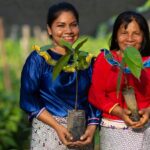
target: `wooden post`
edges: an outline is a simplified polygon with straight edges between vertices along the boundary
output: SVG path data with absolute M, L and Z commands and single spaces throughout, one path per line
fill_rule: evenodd
M 11 80 L 10 76 L 10 72 L 9 65 L 7 59 L 8 61 L 7 57 L 6 50 L 4 47 L 4 44 L 5 34 L 3 20 L 4 19 L 0 18 L 0 52 L 2 65 L 3 79 L 4 88 L 5 88 L 7 92 L 11 92 L 12 90 Z
M 24 25 L 22 28 L 22 36 L 20 42 L 22 50 L 22 54 L 24 61 L 29 54 L 31 48 L 30 47 L 30 42 L 29 44 L 31 33 L 30 34 L 31 31 L 29 25 Z
M 39 37 L 41 37 L 41 41 L 43 45 L 47 45 L 50 44 L 50 40 L 48 34 L 46 33 L 48 32 L 44 30 L 44 31 L 41 32 L 41 36 Z
M 38 43 L 38 46 L 40 42 L 41 44 L 41 28 L 39 26 L 35 26 L 33 29 L 33 35 L 36 43 Z

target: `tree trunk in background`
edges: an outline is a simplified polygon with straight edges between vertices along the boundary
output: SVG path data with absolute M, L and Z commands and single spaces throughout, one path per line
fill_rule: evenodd
M 30 50 L 31 50 L 29 41 L 30 41 L 31 30 L 29 25 L 24 25 L 22 28 L 22 36 L 20 42 L 21 46 L 22 54 L 23 59 L 25 60 L 29 54 Z
M 0 52 L 2 64 L 1 66 L 2 66 L 3 79 L 4 89 L 5 87 L 6 91 L 11 92 L 12 90 L 10 75 L 10 71 L 8 61 L 7 63 L 7 58 L 6 49 L 4 47 L 4 40 L 5 36 L 4 27 L 3 20 L 4 19 L 0 18 Z

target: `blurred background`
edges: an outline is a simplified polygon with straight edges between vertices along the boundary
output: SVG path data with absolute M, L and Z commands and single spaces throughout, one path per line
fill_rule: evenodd
M 0 150 L 29 150 L 30 129 L 31 125 L 28 121 L 27 116 L 19 107 L 19 102 L 20 80 L 21 71 L 26 58 L 32 50 L 32 45 L 36 44 L 40 46 L 52 43 L 48 37 L 46 29 L 46 21 L 47 11 L 50 5 L 51 5 L 62 0 L 22 0 L 0 0 Z M 150 28 L 150 0 L 84 0 L 66 0 L 74 5 L 78 9 L 80 16 L 80 24 L 81 38 L 88 37 L 87 43 L 83 46 L 82 50 L 88 51 L 92 53 L 96 56 L 101 48 L 108 48 L 109 44 L 109 40 L 111 33 L 114 20 L 116 16 L 120 13 L 125 10 L 134 10 L 139 12 L 145 16 L 148 22 Z

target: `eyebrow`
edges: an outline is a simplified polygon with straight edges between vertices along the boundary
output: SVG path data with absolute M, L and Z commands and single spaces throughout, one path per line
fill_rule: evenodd
M 61 21 L 63 22 L 59 21 L 55 23 L 64 23 L 65 25 L 65 22 Z M 75 21 L 70 22 L 72 23 L 77 23 L 77 24 L 79 23 L 75 20 Z

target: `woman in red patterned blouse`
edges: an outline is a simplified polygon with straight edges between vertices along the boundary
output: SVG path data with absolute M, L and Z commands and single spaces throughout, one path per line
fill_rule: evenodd
M 104 56 L 111 52 L 109 50 L 103 49 L 97 58 L 94 66 L 91 87 L 89 93 L 89 102 L 99 109 L 103 111 L 103 117 L 101 122 L 100 141 L 100 150 L 136 150 L 146 150 L 150 148 L 150 124 L 149 120 L 150 116 L 150 41 L 148 25 L 145 19 L 141 14 L 131 11 L 127 11 L 120 14 L 117 18 L 114 24 L 110 48 L 113 57 L 108 59 L 108 58 Z M 117 97 L 116 91 L 118 74 L 119 70 L 119 66 L 123 55 L 122 51 L 128 46 L 132 46 L 139 50 L 142 56 L 144 67 L 141 74 L 140 80 L 136 79 L 130 72 L 129 68 L 123 69 L 125 70 L 124 74 L 126 75 L 128 82 L 134 89 L 138 107 L 140 116 L 140 120 L 136 122 L 132 121 L 130 117 L 131 112 L 127 108 L 122 94 L 122 90 L 125 86 L 124 76 L 122 76 L 121 87 L 119 93 L 119 97 Z

